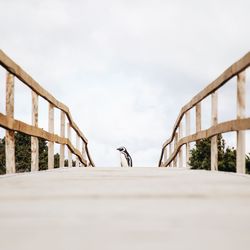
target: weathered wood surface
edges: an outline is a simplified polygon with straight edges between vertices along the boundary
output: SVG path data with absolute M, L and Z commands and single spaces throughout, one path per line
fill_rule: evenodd
M 15 165 L 15 131 L 11 130 L 6 130 L 5 134 L 5 145 L 6 165 L 6 173 L 15 173 L 16 170 Z M 14 77 L 11 73 L 7 73 L 6 84 L 6 116 L 9 120 L 14 118 Z
M 82 143 L 82 153 L 83 157 L 84 157 L 88 158 L 86 157 L 87 155 L 87 149 L 86 151 L 87 148 L 85 143 L 83 141 Z M 88 161 L 86 165 L 84 165 L 85 167 L 89 165 L 89 163 Z
M 216 135 L 211 138 L 211 170 L 218 170 L 218 150 L 217 135 Z M 218 124 L 218 94 L 216 90 L 211 96 L 211 126 L 214 126 Z
M 201 91 L 195 96 L 184 106 L 182 108 L 180 112 L 174 125 L 172 133 L 169 139 L 164 142 L 159 161 L 158 166 L 162 166 L 163 165 L 162 161 L 163 157 L 164 148 L 173 141 L 174 141 L 175 134 L 183 117 L 186 113 L 186 112 L 195 107 L 197 112 L 197 105 L 200 105 L 200 102 L 213 93 L 218 89 L 221 87 L 231 79 L 239 74 L 243 74 L 242 72 L 247 68 L 250 66 L 250 52 L 247 53 L 247 54 L 238 61 L 232 65 L 219 76 L 216 80 L 211 83 Z M 199 124 L 197 124 L 197 118 L 196 121 L 196 129 L 198 128 L 199 130 Z
M 65 136 L 65 114 L 62 110 L 60 116 L 60 135 L 63 139 Z M 62 144 L 60 146 L 60 166 L 61 168 L 64 167 L 65 163 L 65 146 L 66 145 Z M 85 158 L 84 155 L 83 158 Z
M 197 133 L 182 138 L 176 145 L 176 147 L 174 151 L 169 157 L 167 161 L 160 166 L 164 166 L 163 167 L 167 166 L 173 161 L 175 157 L 178 153 L 181 146 L 189 142 L 192 142 L 200 140 L 204 138 L 209 138 L 219 134 L 233 131 L 237 131 L 250 129 L 250 118 L 244 118 L 246 119 L 241 119 L 224 122 L 216 125 L 206 130 L 203 130 Z
M 48 109 L 48 127 L 49 133 L 54 134 L 54 108 L 52 104 L 50 103 L 49 102 Z M 53 169 L 54 167 L 54 142 L 49 141 L 48 144 L 48 169 Z
M 201 130 L 201 103 L 199 103 L 195 106 L 196 122 L 196 132 L 202 131 Z
M 76 135 L 76 147 L 79 151 L 80 143 L 80 139 L 78 135 Z M 76 167 L 79 167 L 80 162 L 79 161 L 78 157 L 76 157 Z
M 72 116 L 68 107 L 62 103 L 60 102 L 47 91 L 37 82 L 18 65 L 1 50 L 0 51 L 0 65 L 6 69 L 9 72 L 16 77 L 26 85 L 38 95 L 42 97 L 55 107 L 59 109 L 64 112 L 67 116 L 68 119 L 71 126 L 76 132 L 81 139 L 86 143 L 86 150 L 89 161 L 91 166 L 95 166 L 93 161 L 90 155 L 87 144 L 88 144 L 88 140 L 87 139 L 81 131 L 73 120 Z M 26 133 L 30 135 L 29 130 L 26 130 L 25 134 Z M 0 120 L 0 125 L 3 126 L 3 125 Z
M 39 145 L 38 138 L 32 136 L 31 139 L 31 171 L 38 171 L 39 167 Z M 33 90 L 32 93 L 32 126 L 38 127 L 38 95 Z
M 85 149 L 87 156 L 88 154 L 87 165 L 85 166 L 91 167 L 95 167 L 95 166 L 91 157 L 90 152 L 89 154 L 89 149 L 86 143 L 85 145 Z
M 163 157 L 164 161 L 166 161 L 168 157 L 168 155 L 167 148 L 164 149 Z
M 68 167 L 72 167 L 72 153 L 70 149 L 68 149 Z M 67 136 L 69 141 L 71 141 L 71 126 L 69 122 L 67 125 Z
M 234 77 L 239 73 L 246 69 L 246 68 L 250 66 L 250 52 L 247 53 L 247 54 L 238 61 L 232 65 L 226 70 L 215 80 L 206 87 L 201 91 L 189 102 L 184 106 L 182 108 L 175 123 L 171 137 L 165 142 L 163 146 L 165 146 L 171 141 L 174 139 L 175 131 L 176 131 L 181 120 L 185 113 L 189 110 L 194 107 L 208 96 L 221 87 L 227 82 Z
M 0 211 L 0 232 L 1 236 L 0 249 L 9 250 L 25 250 L 30 249 L 43 250 L 47 249 L 60 250 L 79 249 L 98 250 L 102 249 L 113 250 L 164 250 L 168 249 L 172 250 L 225 250 L 248 250 L 250 246 L 250 177 L 242 175 L 228 173 L 165 168 L 69 168 L 63 169 L 0 177 L 0 198 L 1 202 Z
M 50 141 L 57 143 L 68 145 L 67 146 L 76 156 L 77 154 L 83 164 L 87 163 L 86 159 L 83 158 L 80 151 L 75 148 L 72 144 L 70 140 L 61 137 L 55 134 L 52 134 L 40 128 L 37 128 L 21 121 L 10 118 L 0 112 L 0 122 L 1 126 L 7 129 L 16 131 L 31 135 L 32 136 L 38 137 Z
M 18 65 L 12 60 L 1 50 L 0 51 L 0 63 L 4 68 L 15 76 L 21 81 L 35 92 L 40 96 L 42 97 L 59 109 L 65 112 L 71 124 L 72 128 L 74 128 L 80 137 L 87 143 L 88 141 L 87 139 L 80 130 L 74 122 L 71 115 L 68 107 L 62 103 L 60 102 L 54 97 L 38 83 L 27 73 Z
M 175 136 L 174 143 L 174 153 L 176 151 L 178 142 L 178 133 L 177 131 Z M 177 167 L 177 158 L 176 156 L 173 160 L 173 167 Z M 178 149 L 178 151 L 177 154 L 179 151 Z
M 190 127 L 191 123 L 190 118 L 190 111 L 187 111 L 185 115 L 186 127 L 186 132 L 185 136 L 189 136 L 190 135 L 191 127 L 190 129 L 191 125 Z M 188 167 L 188 163 L 190 158 L 190 143 L 187 143 L 186 146 L 186 167 Z
M 246 108 L 246 75 L 245 71 L 239 74 L 237 78 L 237 119 L 241 119 L 245 118 Z M 245 173 L 245 156 L 246 138 L 245 131 L 240 130 L 242 131 L 237 131 L 237 151 L 236 164 L 236 168 L 238 173 Z
M 178 165 L 179 167 L 183 167 L 183 155 L 182 146 L 179 151 L 179 156 L 178 154 L 179 158 L 178 156 L 179 160 Z M 183 138 L 183 127 L 181 122 L 179 125 L 179 139 Z

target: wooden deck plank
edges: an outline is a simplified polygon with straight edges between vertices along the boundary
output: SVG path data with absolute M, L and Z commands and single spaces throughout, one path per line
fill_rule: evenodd
M 159 168 L 62 168 L 58 170 L 11 175 L 0 177 L 0 233 L 1 237 L 0 248 L 5 250 L 54 249 L 67 250 L 71 249 L 106 250 L 163 250 L 187 249 L 194 250 L 207 249 L 248 250 L 250 246 L 250 177 L 245 175 L 183 169 Z

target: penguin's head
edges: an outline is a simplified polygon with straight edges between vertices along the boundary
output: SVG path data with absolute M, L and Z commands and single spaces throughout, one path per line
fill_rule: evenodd
M 116 149 L 121 152 L 126 152 L 127 151 L 125 147 L 120 147 Z

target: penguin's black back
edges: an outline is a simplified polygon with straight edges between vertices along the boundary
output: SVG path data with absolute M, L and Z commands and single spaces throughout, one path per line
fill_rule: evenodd
M 128 163 L 128 166 L 131 167 L 132 167 L 133 163 L 132 165 L 132 159 L 130 155 L 126 149 L 125 152 L 125 157 Z

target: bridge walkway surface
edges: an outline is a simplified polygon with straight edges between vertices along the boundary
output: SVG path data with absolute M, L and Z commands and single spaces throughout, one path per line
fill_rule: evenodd
M 0 249 L 7 250 L 41 250 L 50 249 L 70 250 L 80 249 L 95 250 L 99 249 L 110 250 L 167 250 L 183 249 L 188 250 L 205 249 L 250 250 L 250 177 L 245 175 L 197 170 L 162 168 L 63 168 L 55 170 L 14 175 L 8 175 L 0 177 Z

